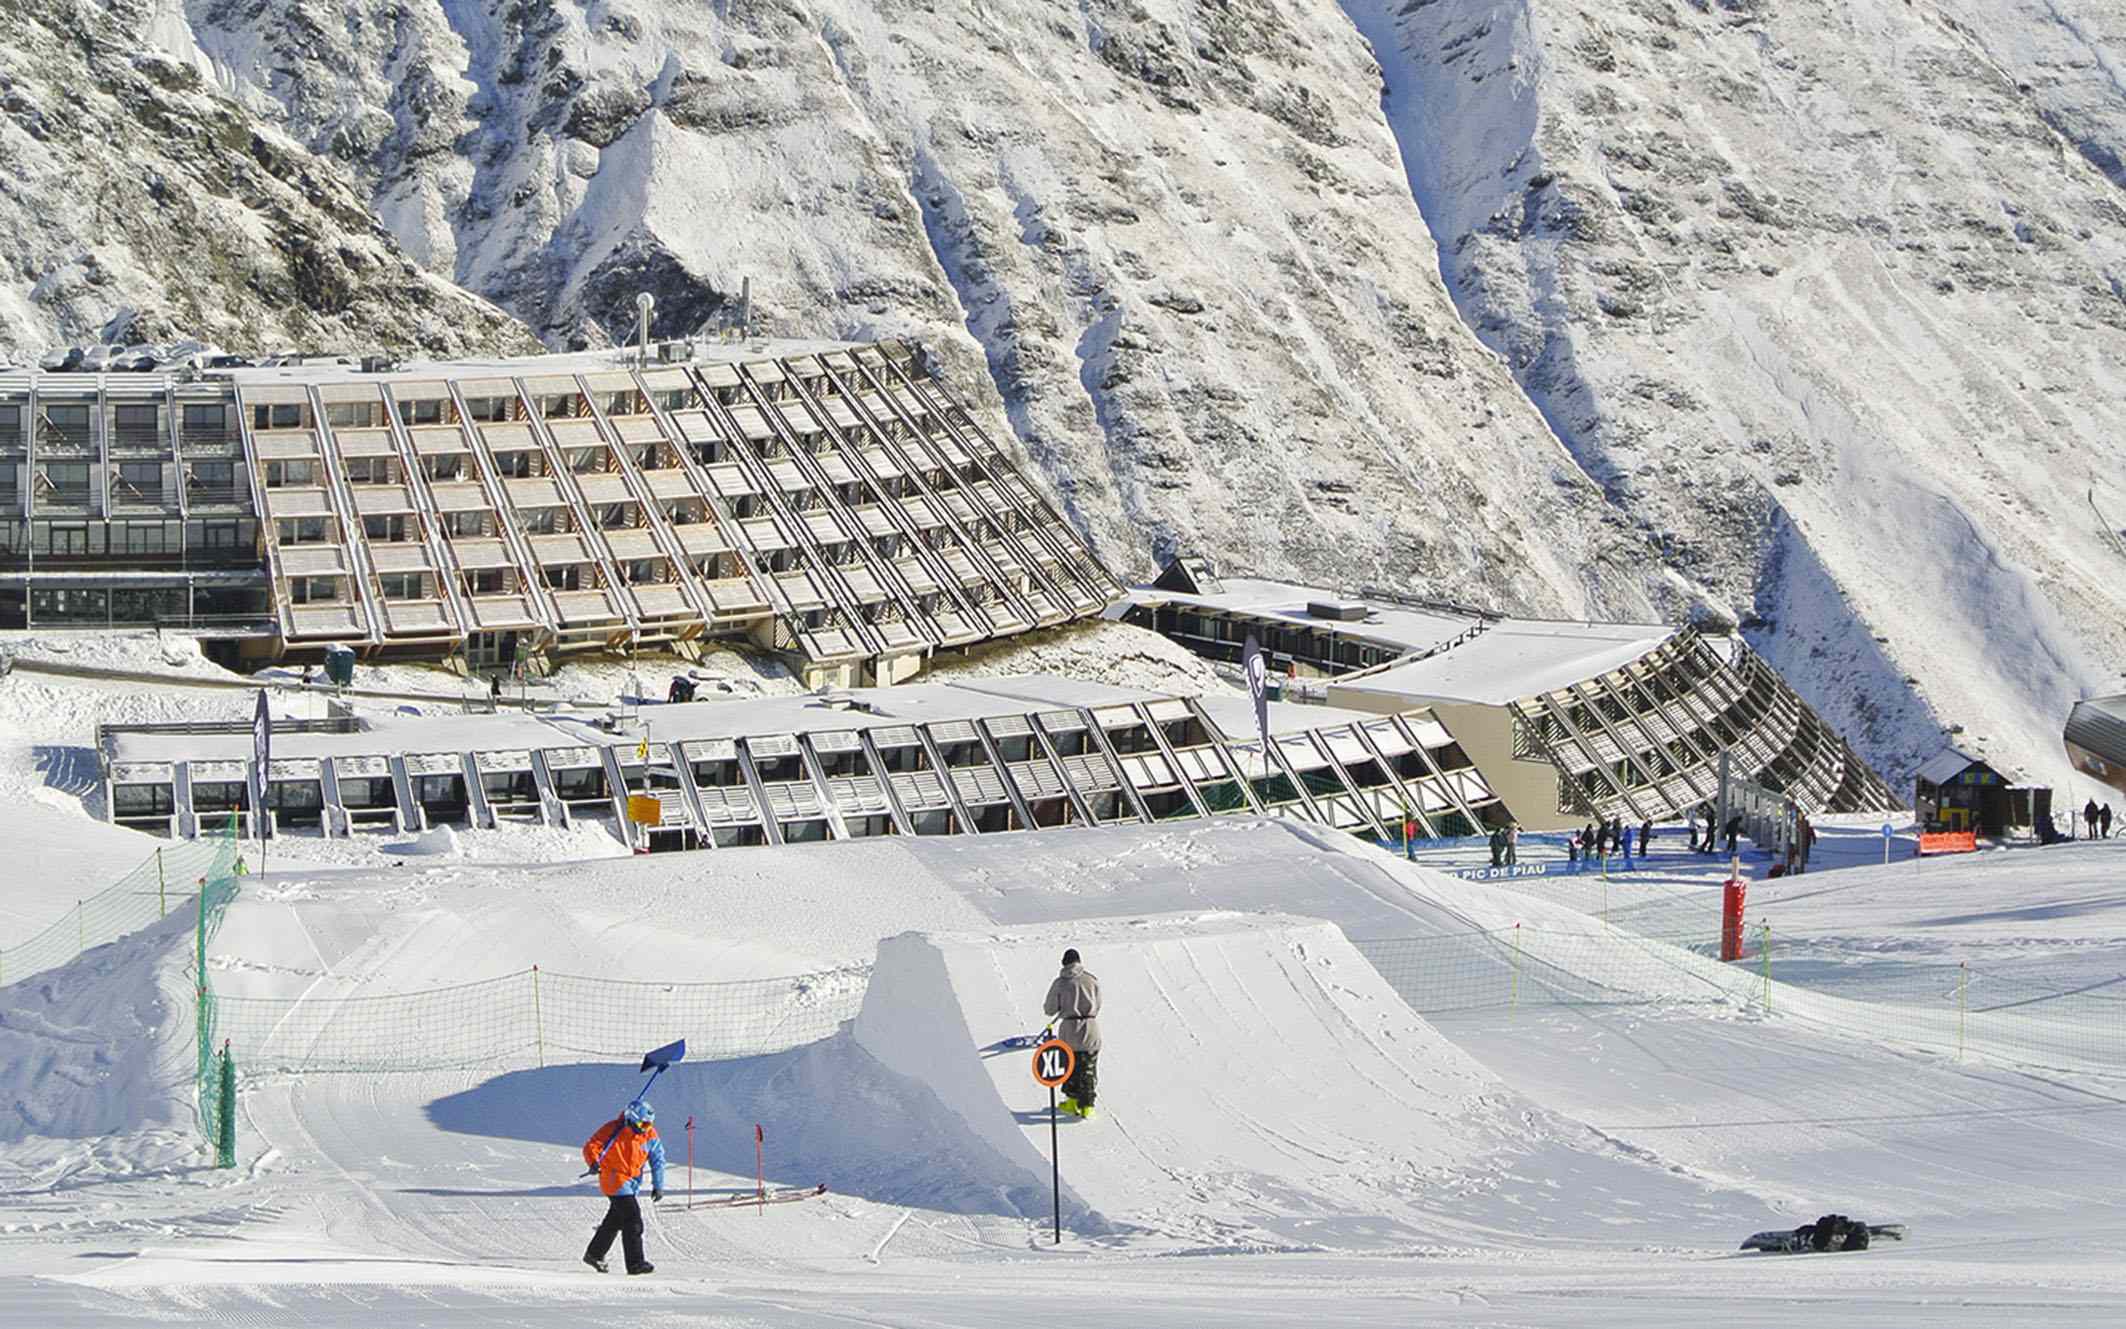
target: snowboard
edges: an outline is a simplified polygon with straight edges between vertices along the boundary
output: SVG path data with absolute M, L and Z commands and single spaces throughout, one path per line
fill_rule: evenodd
M 681 1213 L 711 1209 L 736 1209 L 763 1204 L 781 1204 L 816 1198 L 827 1193 L 827 1186 L 823 1183 L 813 1187 L 781 1187 L 768 1189 L 764 1196 L 759 1193 L 746 1193 L 694 1200 L 691 1204 L 682 1204 L 679 1209 Z
M 1746 1239 L 1740 1249 L 1744 1251 L 1759 1251 L 1771 1253 L 1816 1253 L 1811 1241 L 1814 1224 L 1807 1224 L 1793 1229 L 1780 1229 L 1758 1232 Z M 1906 1237 L 1907 1225 L 1899 1223 L 1865 1225 L 1871 1243 L 1884 1240 L 1902 1241 Z

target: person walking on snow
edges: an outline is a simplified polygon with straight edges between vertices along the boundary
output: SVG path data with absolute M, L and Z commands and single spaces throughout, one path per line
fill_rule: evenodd
M 1519 834 L 1518 822 L 1511 822 L 1506 829 L 1505 865 L 1510 866 L 1517 865 L 1517 849 Z
M 2099 814 L 2098 806 L 2092 797 L 2087 803 L 2083 811 L 2083 819 L 2087 828 L 2086 838 L 2093 839 L 2097 837 Z
M 654 1126 L 654 1111 L 646 1102 L 631 1104 L 620 1117 L 603 1124 L 582 1147 L 586 1166 L 597 1168 L 601 1192 L 608 1197 L 608 1209 L 583 1255 L 583 1261 L 602 1274 L 607 1271 L 606 1257 L 617 1235 L 622 1241 L 627 1274 L 646 1275 L 655 1271 L 644 1255 L 643 1238 L 644 1229 L 638 1192 L 645 1165 L 650 1170 L 653 1202 L 662 1200 L 666 1162 L 664 1149 Z
M 1621 851 L 1625 870 L 1633 869 L 1633 828 L 1628 825 L 1622 825 L 1619 831 Z
M 2113 817 L 2112 810 L 2107 802 L 2100 806 L 2098 813 L 2099 838 L 2109 838 Z
M 1075 1066 L 1064 1084 L 1059 1110 L 1087 1120 L 1094 1119 L 1097 1088 L 1097 1060 L 1102 1041 L 1098 1018 L 1102 1005 L 1097 977 L 1084 967 L 1078 951 L 1074 947 L 1063 952 L 1061 971 L 1051 985 L 1044 1003 L 1044 1013 L 1055 1018 L 1055 1036 L 1073 1049 Z
M 1641 823 L 1639 834 L 1639 852 L 1642 859 L 1650 856 L 1650 849 L 1654 836 L 1654 823 L 1648 818 Z

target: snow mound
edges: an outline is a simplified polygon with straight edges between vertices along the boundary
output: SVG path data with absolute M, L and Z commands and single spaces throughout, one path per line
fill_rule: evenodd
M 1357 1196 L 1389 1213 L 1415 1199 L 1423 1178 L 1454 1174 L 1491 1149 L 1505 1133 L 1492 1077 L 1413 1014 L 1332 924 L 1288 916 L 1215 913 L 1112 919 L 981 933 L 904 934 L 883 941 L 865 1002 L 853 1026 L 854 1042 L 884 1066 L 923 1082 L 942 1112 L 922 1133 L 964 1138 L 957 1155 L 995 1159 L 998 1192 L 1047 1199 L 1048 1093 L 1030 1077 L 1030 1052 L 994 1046 L 1038 1027 L 1044 996 L 1065 947 L 1077 946 L 1100 981 L 1104 1008 L 1097 1119 L 1068 1123 L 1062 1146 L 1067 1208 L 1081 1230 L 1148 1229 L 1201 1239 L 1262 1241 L 1280 1218 L 1349 1210 Z
M 182 910 L 163 922 L 112 944 L 90 948 L 74 962 L 0 989 L 0 1097 L 8 1106 L 0 1115 L 0 1143 L 12 1144 L 34 1137 L 77 1139 L 139 1129 L 188 1128 L 193 1118 L 186 1058 L 192 1049 L 187 1023 L 191 1008 L 183 992 L 189 981 L 172 961 L 191 931 L 192 915 Z
M 449 825 L 443 825 L 416 834 L 409 839 L 386 846 L 387 852 L 413 856 L 459 856 L 462 852 L 457 833 Z

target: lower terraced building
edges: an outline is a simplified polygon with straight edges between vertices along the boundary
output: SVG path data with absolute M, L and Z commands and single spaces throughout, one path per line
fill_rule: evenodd
M 0 374 L 0 626 L 176 626 L 209 638 L 227 663 L 316 656 L 335 644 L 368 656 L 446 659 L 477 672 L 576 650 L 687 649 L 713 637 L 744 637 L 793 657 L 814 684 L 893 683 L 914 674 L 926 654 L 1098 613 L 1121 588 L 951 391 L 903 344 L 748 342 L 434 365 L 319 364 L 195 374 Z
M 1891 811 L 1903 806 L 1878 774 L 1739 635 L 1709 636 L 1692 627 L 1516 619 L 1371 588 L 1354 595 L 1251 578 L 1219 577 L 1197 559 L 1179 559 L 1152 586 L 1135 589 L 1109 613 L 1163 633 L 1216 661 L 1237 662 L 1252 635 L 1273 669 L 1336 707 L 1390 713 L 1422 708 L 1446 727 L 1523 826 L 1557 830 L 1597 816 L 1662 822 L 1718 800 L 1723 762 L 1733 776 L 1784 794 L 1813 814 Z
M 1451 735 L 1428 713 L 1377 715 L 1312 705 L 1271 705 L 1267 751 L 1245 697 L 1190 698 L 1040 675 L 945 684 L 924 683 L 796 697 L 649 705 L 620 712 L 390 716 L 276 724 L 270 770 L 256 771 L 248 723 L 108 727 L 97 734 L 110 819 L 156 835 L 197 836 L 237 823 L 243 834 L 402 834 L 446 825 L 479 828 L 600 821 L 642 848 L 677 849 L 790 844 L 886 835 L 981 834 L 1064 826 L 1093 827 L 1246 815 L 1290 816 L 1381 841 L 1399 838 L 1406 815 L 1423 836 L 1466 836 L 1506 822 L 1510 816 Z

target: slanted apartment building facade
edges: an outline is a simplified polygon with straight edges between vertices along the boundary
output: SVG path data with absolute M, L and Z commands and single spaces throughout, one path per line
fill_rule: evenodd
M 653 359 L 617 352 L 358 371 L 349 364 L 235 371 L 186 381 L 162 375 L 0 375 L 0 621 L 13 625 L 178 626 L 230 644 L 223 650 L 247 659 L 300 657 L 342 644 L 366 655 L 448 659 L 478 671 L 580 650 L 678 649 L 736 636 L 791 655 L 815 684 L 891 683 L 909 677 L 928 653 L 1098 613 L 1121 589 L 1081 539 L 909 345 L 890 343 L 666 347 Z

